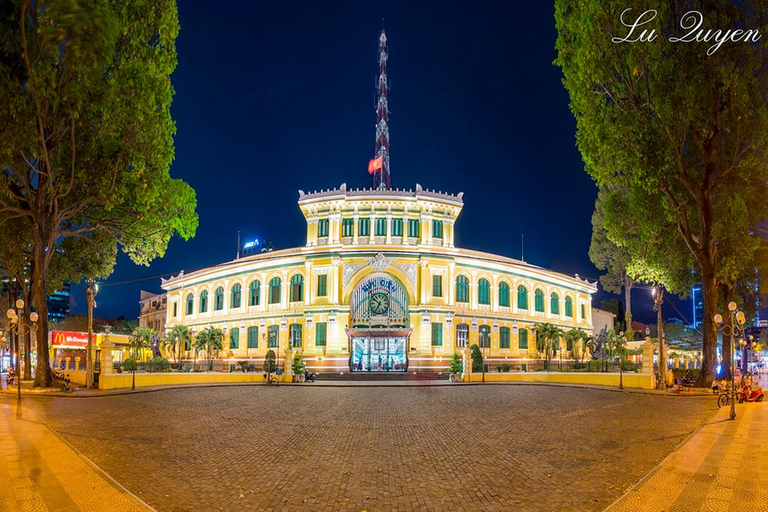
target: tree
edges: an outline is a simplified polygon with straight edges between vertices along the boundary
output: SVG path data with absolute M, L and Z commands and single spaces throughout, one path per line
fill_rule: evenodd
M 588 338 L 588 334 L 584 330 L 580 328 L 572 328 L 563 334 L 563 337 L 566 342 L 566 346 L 567 350 L 571 351 L 571 354 L 575 361 L 576 357 L 577 359 L 578 347 L 579 342 L 582 342 Z M 584 351 L 582 348 L 582 355 Z
M 606 343 L 611 355 L 612 365 L 616 356 L 619 358 L 620 373 L 620 389 L 623 389 L 623 371 L 626 348 L 626 337 L 618 334 L 614 331 L 612 329 L 607 337 Z
M 47 297 L 52 261 L 61 246 L 76 238 L 84 249 L 104 256 L 99 262 L 111 269 L 119 246 L 135 263 L 144 264 L 163 254 L 174 232 L 187 239 L 194 235 L 197 225 L 195 192 L 185 183 L 170 177 L 175 127 L 169 111 L 173 93 L 169 77 L 176 64 L 175 40 L 178 33 L 177 9 L 174 0 L 145 1 L 141 0 L 65 0 L 49 1 L 11 0 L 0 6 L 0 40 L 4 41 L 0 70 L 0 116 L 4 121 L 0 127 L 0 225 L 18 219 L 28 226 L 31 246 L 31 287 L 35 308 L 41 318 L 37 348 L 38 365 L 35 380 L 37 386 L 52 385 L 47 337 Z
M 563 334 L 562 329 L 550 323 L 539 323 L 534 325 L 533 330 L 536 336 L 536 343 L 537 351 L 544 354 L 547 369 L 549 372 L 551 358 L 554 356 L 559 344 L 559 339 Z
M 223 331 L 219 328 L 209 327 L 199 333 L 195 342 L 196 349 L 205 352 L 208 363 L 208 371 L 212 371 L 212 363 L 214 351 L 222 350 Z
M 662 4 L 645 1 L 633 3 L 633 10 L 622 13 L 626 7 L 610 0 L 576 3 L 566 0 L 556 0 L 557 65 L 561 66 L 577 125 L 577 143 L 587 170 L 600 187 L 620 183 L 634 221 L 608 236 L 616 243 L 626 234 L 645 244 L 647 270 L 661 272 L 670 267 L 680 268 L 681 260 L 660 257 L 665 248 L 658 235 L 674 234 L 695 261 L 695 269 L 701 282 L 704 307 L 702 381 L 712 381 L 716 359 L 716 329 L 713 319 L 718 303 L 718 281 L 751 259 L 761 242 L 755 224 L 768 216 L 768 203 L 764 200 L 768 175 L 768 109 L 765 102 L 768 95 L 768 49 L 765 44 L 727 43 L 719 47 L 705 43 L 674 44 L 667 39 L 684 36 L 684 25 L 692 26 L 698 14 L 686 14 L 686 24 L 680 19 L 690 8 L 689 0 L 672 0 Z M 722 30 L 746 27 L 764 34 L 768 20 L 762 16 L 768 6 L 765 0 L 740 3 L 695 2 L 705 21 Z M 614 43 L 628 36 L 628 24 L 648 8 L 658 14 L 647 27 L 664 35 L 652 43 Z M 660 280 L 669 290 L 675 287 Z M 633 262 L 637 259 L 630 246 Z
M 192 340 L 192 335 L 188 327 L 183 325 L 175 325 L 166 333 L 166 338 L 170 343 L 171 349 L 174 354 L 178 353 L 177 361 L 181 362 L 181 354 L 182 350 L 189 350 Z M 173 358 L 176 358 L 175 354 Z
M 477 344 L 472 344 L 470 347 L 470 355 L 472 362 L 472 373 L 478 373 L 483 372 L 484 367 L 483 358 L 482 352 Z
M 276 355 L 273 349 L 268 349 L 263 365 L 264 372 L 269 376 L 276 371 L 277 367 L 276 362 Z
M 619 309 L 615 311 L 620 324 L 626 329 L 631 327 L 632 316 L 631 309 L 631 292 L 636 283 L 629 274 L 628 268 L 632 260 L 627 247 L 614 243 L 608 236 L 605 226 L 605 215 L 602 197 L 607 192 L 603 189 L 599 191 L 595 204 L 595 208 L 592 218 L 592 236 L 589 251 L 589 258 L 599 270 L 603 270 L 607 273 L 600 276 L 600 282 L 606 291 L 617 294 L 624 293 L 623 315 L 618 317 Z
M 449 370 L 450 374 L 459 374 L 463 372 L 463 364 L 461 358 L 458 353 L 454 353 L 450 361 Z

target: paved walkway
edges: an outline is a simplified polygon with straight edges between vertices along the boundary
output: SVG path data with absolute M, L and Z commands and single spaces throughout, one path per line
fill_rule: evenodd
M 108 476 L 90 464 L 35 416 L 28 408 L 23 408 L 23 419 L 16 419 L 16 404 L 7 399 L 0 401 L 0 504 L 0 510 L 24 512 L 31 511 L 71 512 L 80 511 L 105 511 L 118 510 L 122 512 L 145 511 L 152 510 L 119 486 L 111 482 Z
M 768 511 L 768 418 L 768 402 L 736 405 L 737 417 L 734 421 L 729 420 L 730 407 L 724 407 L 637 485 L 618 501 L 606 510 L 612 512 L 662 511 L 673 512 Z

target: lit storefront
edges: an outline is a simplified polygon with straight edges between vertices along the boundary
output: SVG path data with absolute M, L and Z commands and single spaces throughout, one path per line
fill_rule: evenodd
M 540 360 L 532 330 L 536 323 L 549 322 L 566 330 L 575 327 L 592 331 L 591 295 L 597 290 L 593 283 L 513 259 L 454 247 L 454 224 L 463 206 L 463 196 L 425 190 L 417 185 L 416 191 L 384 189 L 348 190 L 344 184 L 336 189 L 312 193 L 299 192 L 299 206 L 307 222 L 306 246 L 245 256 L 207 269 L 180 274 L 162 282 L 168 298 L 166 329 L 185 324 L 196 334 L 207 327 L 219 327 L 224 333 L 223 349 L 216 356 L 229 361 L 246 360 L 259 364 L 268 350 L 301 355 L 310 370 L 324 372 L 445 371 L 454 352 L 465 354 L 468 347 L 478 343 L 490 364 L 509 364 L 512 368 L 525 369 Z M 196 355 L 191 349 L 182 356 L 191 361 Z

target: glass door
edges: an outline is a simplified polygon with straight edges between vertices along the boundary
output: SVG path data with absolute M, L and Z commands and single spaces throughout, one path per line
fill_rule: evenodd
M 351 371 L 372 372 L 406 371 L 405 355 L 406 338 L 398 338 L 376 337 L 371 338 L 363 337 L 357 337 L 352 340 L 353 347 L 352 351 L 351 366 Z

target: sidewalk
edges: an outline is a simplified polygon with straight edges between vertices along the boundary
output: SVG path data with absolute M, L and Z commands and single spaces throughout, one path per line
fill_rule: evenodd
M 768 402 L 740 404 L 736 406 L 737 420 L 729 420 L 730 407 L 724 407 L 709 421 L 693 434 L 655 469 L 626 494 L 606 510 L 612 512 L 660 511 L 679 512 L 706 511 L 768 511 L 768 442 Z
M 37 418 L 28 408 L 24 408 L 22 419 L 16 419 L 16 402 L 6 397 L 0 397 L 0 480 L 3 484 L 0 488 L 0 510 L 25 512 L 30 511 L 68 512 L 81 511 L 114 510 L 144 512 L 153 510 L 113 481 L 100 470 L 88 462 Z

